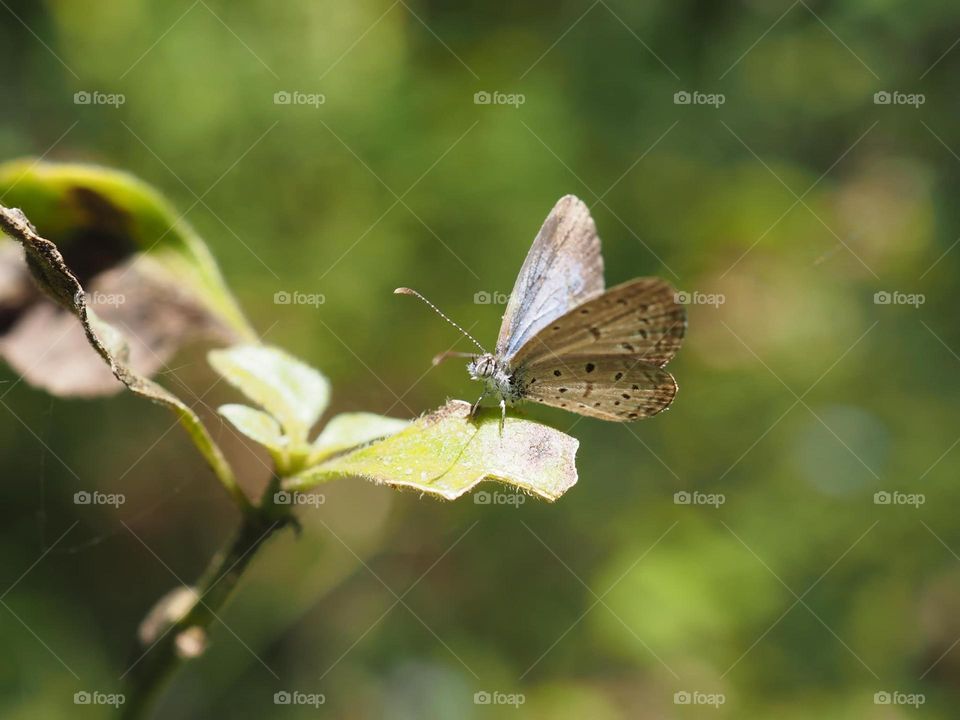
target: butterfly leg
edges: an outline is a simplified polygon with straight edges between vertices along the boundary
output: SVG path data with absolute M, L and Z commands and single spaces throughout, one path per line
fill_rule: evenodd
M 501 417 L 499 426 L 500 436 L 502 436 L 505 421 L 506 409 L 506 402 L 505 398 L 500 398 Z
M 487 393 L 485 389 L 484 391 L 478 399 L 473 405 L 471 409 L 470 416 L 471 418 L 475 417 L 482 401 Z

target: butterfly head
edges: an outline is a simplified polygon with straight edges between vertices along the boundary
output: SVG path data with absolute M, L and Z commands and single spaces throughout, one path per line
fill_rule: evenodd
M 472 379 L 477 380 L 482 380 L 491 377 L 495 374 L 498 365 L 496 359 L 492 353 L 485 353 L 475 357 L 467 366 L 468 371 Z
M 490 392 L 500 397 L 512 397 L 512 378 L 508 368 L 491 353 L 483 353 L 468 364 L 467 369 L 472 379 L 484 382 Z

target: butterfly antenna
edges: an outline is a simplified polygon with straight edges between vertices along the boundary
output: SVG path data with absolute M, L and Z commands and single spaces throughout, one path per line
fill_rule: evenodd
M 394 294 L 407 295 L 411 295 L 417 297 L 432 309 L 436 313 L 454 327 L 477 346 L 485 355 L 487 352 L 479 342 L 469 333 L 462 327 L 451 319 L 428 300 L 418 292 L 409 288 L 402 287 L 394 290 Z

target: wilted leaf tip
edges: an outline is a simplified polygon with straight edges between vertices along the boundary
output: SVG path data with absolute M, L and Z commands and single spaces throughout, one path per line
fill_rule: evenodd
M 220 480 L 242 508 L 249 503 L 236 483 L 233 473 L 219 449 L 193 410 L 164 388 L 128 367 L 128 347 L 122 334 L 115 328 L 102 320 L 87 305 L 83 288 L 64 260 L 56 245 L 38 234 L 21 211 L 0 206 L 0 230 L 21 244 L 39 285 L 78 319 L 89 343 L 120 381 L 133 392 L 171 410 L 185 428 Z

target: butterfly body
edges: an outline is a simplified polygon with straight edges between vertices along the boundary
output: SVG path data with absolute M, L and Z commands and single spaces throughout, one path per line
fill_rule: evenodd
M 471 377 L 484 383 L 484 395 L 496 396 L 504 416 L 506 405 L 529 400 L 603 420 L 627 422 L 655 415 L 669 406 L 678 390 L 673 376 L 662 368 L 676 355 L 686 331 L 686 313 L 673 286 L 657 277 L 637 278 L 606 290 L 599 237 L 586 204 L 570 194 L 560 199 L 544 222 L 524 262 L 506 308 L 495 352 L 473 355 L 467 369 Z M 439 311 L 415 291 L 398 289 L 407 294 L 415 294 Z M 462 328 L 443 316 L 478 345 Z

